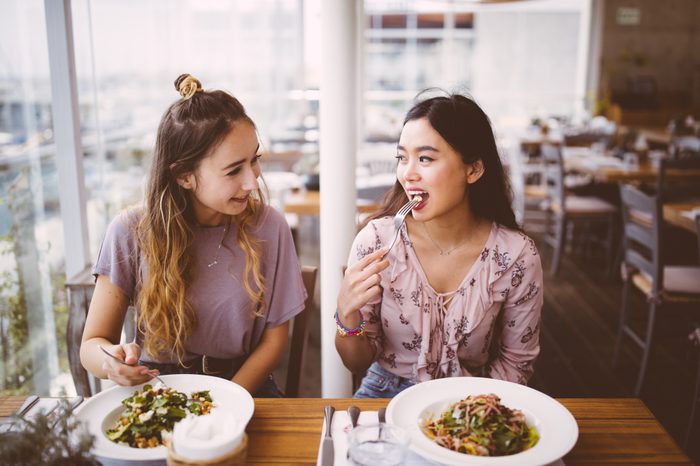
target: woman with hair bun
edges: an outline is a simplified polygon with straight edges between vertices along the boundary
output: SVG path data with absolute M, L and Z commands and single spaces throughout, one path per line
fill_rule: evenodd
M 109 224 L 94 270 L 96 285 L 85 325 L 80 358 L 85 368 L 97 377 L 110 379 L 120 385 L 138 385 L 159 374 L 180 373 L 208 374 L 233 380 L 257 396 L 281 396 L 270 374 L 282 356 L 287 341 L 289 320 L 303 309 L 306 295 L 289 227 L 283 216 L 267 205 L 258 184 L 261 150 L 255 126 L 238 99 L 220 90 L 203 90 L 198 79 L 183 73 L 174 83 L 182 98 L 168 107 L 159 124 L 144 206 L 123 212 Z M 137 307 L 137 335 L 134 343 L 118 344 L 127 306 Z M 100 346 L 131 366 L 120 364 L 102 353 Z
M 540 315 L 543 302 L 541 262 L 534 242 L 518 228 L 511 206 L 508 186 L 488 117 L 473 100 L 461 95 L 443 95 L 418 102 L 407 114 L 397 148 L 397 181 L 386 197 L 382 208 L 356 236 L 338 298 L 336 347 L 345 365 L 356 374 L 366 374 L 355 397 L 391 397 L 417 382 L 452 376 L 486 376 L 525 384 L 533 372 L 533 364 L 539 352 Z M 406 218 L 393 249 L 387 250 L 395 235 L 393 216 L 408 200 L 420 197 L 420 201 Z

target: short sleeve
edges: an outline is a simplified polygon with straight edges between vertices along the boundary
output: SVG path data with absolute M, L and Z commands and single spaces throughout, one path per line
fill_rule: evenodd
M 540 257 L 533 241 L 522 233 L 518 233 L 525 242 L 511 268 L 499 279 L 498 288 L 508 291 L 502 310 L 502 329 L 500 337 L 500 347 L 497 357 L 492 361 L 488 370 L 490 377 L 525 384 L 534 372 L 534 363 L 540 351 L 539 338 L 541 312 L 543 304 L 543 274 Z
M 133 304 L 134 299 L 138 270 L 136 231 L 137 222 L 135 213 L 125 211 L 116 216 L 109 225 L 106 231 L 93 271 L 93 276 L 103 275 L 109 278 L 110 282 L 120 288 Z
M 272 208 L 268 208 L 263 228 L 270 230 L 261 234 L 269 243 L 265 266 L 273 273 L 266 273 L 268 280 L 266 293 L 269 293 L 269 306 L 266 312 L 266 328 L 276 327 L 283 324 L 298 314 L 304 309 L 307 293 L 302 280 L 301 271 L 290 229 L 283 216 Z

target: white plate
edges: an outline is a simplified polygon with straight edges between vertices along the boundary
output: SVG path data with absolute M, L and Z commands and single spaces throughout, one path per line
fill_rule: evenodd
M 95 436 L 95 443 L 92 451 L 105 466 L 131 464 L 140 466 L 164 464 L 167 453 L 165 446 L 146 449 L 138 449 L 113 442 L 106 437 L 105 431 L 111 427 L 123 408 L 121 402 L 143 387 L 143 385 L 131 387 L 115 386 L 96 395 L 83 403 L 76 411 L 77 418 L 85 424 L 89 432 Z M 214 404 L 214 409 L 231 415 L 239 425 L 247 425 L 253 414 L 254 404 L 252 396 L 242 387 L 228 380 L 216 377 L 201 375 L 180 374 L 160 376 L 168 386 L 188 395 L 194 391 L 209 390 Z M 149 384 L 154 385 L 155 380 Z
M 454 377 L 429 381 L 417 384 L 405 390 L 391 400 L 387 409 L 387 419 L 389 423 L 397 425 L 409 431 L 411 440 L 410 448 L 423 457 L 447 465 L 477 465 L 500 466 L 516 464 L 520 466 L 539 466 L 551 463 L 561 458 L 572 449 L 578 439 L 578 426 L 572 414 L 556 400 L 534 389 L 518 384 L 494 379 L 474 377 Z M 429 439 L 420 429 L 420 420 L 426 416 L 428 410 L 435 410 L 434 416 L 439 415 L 442 408 L 469 395 L 489 394 L 493 393 L 499 396 L 503 404 L 513 409 L 519 409 L 525 414 L 527 423 L 536 427 L 540 437 L 538 443 L 532 448 L 516 455 L 497 457 L 481 457 L 459 453 L 440 446 Z

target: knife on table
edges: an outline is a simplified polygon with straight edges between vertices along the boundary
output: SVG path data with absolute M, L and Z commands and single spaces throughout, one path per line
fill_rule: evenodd
M 333 466 L 334 462 L 334 447 L 333 440 L 331 435 L 332 421 L 335 409 L 333 406 L 328 405 L 324 407 L 325 424 L 326 428 L 321 447 L 321 459 L 320 466 Z
M 23 404 L 16 413 L 17 416 L 22 417 L 27 412 L 39 401 L 39 397 L 35 395 L 33 395 L 26 398 Z

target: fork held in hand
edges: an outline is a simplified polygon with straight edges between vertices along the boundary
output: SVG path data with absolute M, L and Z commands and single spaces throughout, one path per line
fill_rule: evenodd
M 120 363 L 127 366 L 133 367 L 137 365 L 138 364 L 129 364 L 119 358 L 100 345 L 98 345 L 98 346 L 104 353 Z M 154 375 L 155 380 L 156 379 L 162 384 L 167 386 L 167 385 L 158 375 Z
M 417 196 L 411 200 L 401 207 L 401 208 L 397 213 L 394 218 L 394 222 L 395 234 L 393 239 L 389 247 L 382 257 L 382 259 L 386 256 L 393 247 L 399 237 L 401 228 L 405 220 L 405 218 L 412 209 L 422 202 L 421 196 Z

